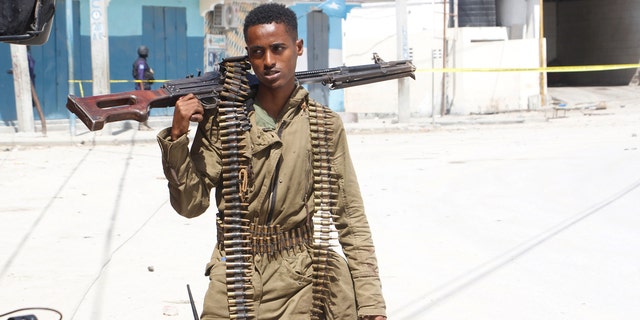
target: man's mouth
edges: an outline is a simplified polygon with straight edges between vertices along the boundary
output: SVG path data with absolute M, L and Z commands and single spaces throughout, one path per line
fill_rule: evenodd
M 266 77 L 264 78 L 272 79 L 277 77 L 279 73 L 279 71 L 275 70 L 265 70 L 263 74 Z

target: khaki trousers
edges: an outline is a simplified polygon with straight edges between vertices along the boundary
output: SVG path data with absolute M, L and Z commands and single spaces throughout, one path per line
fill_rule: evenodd
M 255 313 L 257 320 L 298 319 L 310 319 L 310 311 L 312 304 L 312 263 L 309 247 L 301 250 L 279 253 L 271 256 L 263 255 L 254 255 L 254 272 L 252 276 L 252 281 L 254 289 Z M 329 289 L 331 294 L 328 302 L 326 320 L 356 320 L 357 316 L 353 284 L 346 262 L 343 257 L 333 252 L 330 257 L 333 273 Z M 225 277 L 225 266 L 221 260 L 222 254 L 217 246 L 208 267 L 210 282 L 205 298 L 203 312 L 200 319 L 207 320 L 228 320 L 229 316 Z

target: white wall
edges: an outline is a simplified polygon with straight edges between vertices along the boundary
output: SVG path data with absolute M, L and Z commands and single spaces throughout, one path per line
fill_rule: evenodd
M 536 98 L 539 93 L 539 74 L 535 72 L 521 73 L 509 72 L 495 73 L 449 72 L 446 84 L 447 100 L 452 102 L 451 112 L 456 114 L 481 113 L 520 109 L 525 110 L 529 108 L 529 98 Z M 443 68 L 442 59 L 431 60 L 433 49 L 443 49 L 443 7 L 436 2 L 434 8 L 426 0 L 413 3 L 409 1 L 408 32 L 409 47 L 413 49 L 413 61 L 417 68 L 416 81 L 410 80 L 410 110 L 413 115 L 431 115 L 433 106 L 438 115 L 441 106 L 442 88 L 442 73 L 431 73 L 432 68 Z M 538 67 L 538 39 L 509 40 L 507 28 L 459 28 L 446 30 L 449 41 L 447 68 L 511 68 Z M 345 65 L 354 65 L 371 63 L 372 52 L 377 52 L 384 60 L 396 60 L 396 8 L 392 5 L 372 5 L 352 10 L 343 26 L 344 36 L 343 49 Z M 397 113 L 397 80 L 345 89 L 345 111 L 360 113 Z M 517 10 L 518 21 L 528 18 L 529 5 L 501 8 L 512 13 Z M 478 40 L 500 40 L 487 42 Z
M 396 8 L 392 5 L 369 5 L 363 4 L 363 8 L 353 8 L 343 24 L 343 44 L 344 64 L 349 65 L 373 64 L 372 55 L 375 51 L 383 60 L 398 60 L 396 40 Z M 409 13 L 407 23 L 409 47 L 413 49 L 413 62 L 418 69 L 416 73 L 416 80 L 410 80 L 410 106 L 412 113 L 425 113 L 431 111 L 431 73 L 426 71 L 431 68 L 431 49 L 442 47 L 442 15 L 434 13 L 431 9 L 431 4 L 413 4 L 409 0 L 408 7 Z M 345 89 L 345 111 L 359 113 L 397 113 L 397 81 L 393 80 L 379 83 Z M 441 4 L 439 7 L 441 13 Z
M 539 95 L 539 72 L 459 72 L 451 74 L 449 96 L 453 97 L 452 114 L 489 113 L 516 110 L 525 110 L 529 108 L 529 99 L 536 100 Z M 493 69 L 537 68 L 539 63 L 538 39 L 506 40 L 507 29 L 503 26 L 493 28 L 460 28 L 455 47 L 455 68 L 488 68 Z M 500 41 L 484 41 L 488 39 L 500 39 L 500 34 L 504 40 Z

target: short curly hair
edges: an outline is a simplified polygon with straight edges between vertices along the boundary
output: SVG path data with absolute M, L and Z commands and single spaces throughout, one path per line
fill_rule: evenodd
M 263 24 L 277 23 L 284 24 L 288 32 L 297 40 L 298 33 L 297 15 L 283 4 L 272 2 L 269 3 L 261 4 L 250 11 L 247 15 L 244 22 L 243 33 L 246 40 L 247 36 L 247 32 L 250 27 Z

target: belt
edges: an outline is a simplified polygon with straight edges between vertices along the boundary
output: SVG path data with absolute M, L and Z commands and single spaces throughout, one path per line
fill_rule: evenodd
M 286 251 L 298 249 L 304 246 L 310 246 L 312 243 L 312 233 L 309 225 L 303 224 L 288 230 L 282 230 L 280 225 L 262 225 L 254 222 L 250 224 L 248 232 L 244 234 L 250 241 L 252 250 L 254 255 L 258 254 L 262 255 L 264 254 L 271 255 Z M 221 250 L 224 251 L 224 233 L 221 221 L 217 219 L 216 228 L 217 226 L 217 240 Z

